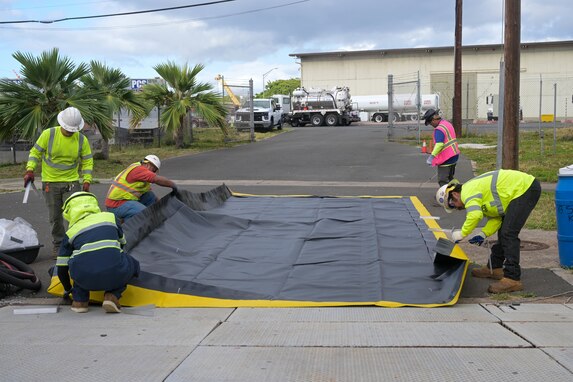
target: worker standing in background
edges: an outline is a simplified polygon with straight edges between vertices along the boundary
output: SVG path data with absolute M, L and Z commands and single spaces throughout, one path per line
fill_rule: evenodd
M 428 109 L 423 116 L 426 126 L 430 124 L 434 128 L 433 137 L 433 141 L 434 147 L 432 152 L 425 163 L 437 168 L 438 183 L 441 187 L 454 179 L 455 169 L 460 153 L 456 137 L 455 131 L 451 123 L 441 117 L 438 110 L 432 109 Z
M 71 310 L 78 313 L 84 313 L 88 311 L 90 291 L 104 291 L 104 300 L 101 307 L 108 313 L 118 313 L 122 310 L 119 300 L 129 281 L 134 277 L 138 277 L 140 269 L 139 262 L 129 255 L 124 253 L 122 248 L 126 243 L 122 229 L 114 215 L 108 212 L 101 212 L 97 199 L 94 194 L 87 192 L 75 192 L 65 202 L 63 208 L 63 216 L 69 223 L 69 227 L 63 240 L 56 264 L 58 277 L 65 291 L 65 297 L 71 293 L 73 300 Z M 72 288 L 70 276 L 74 283 Z
M 520 240 L 518 236 L 527 219 L 539 200 L 541 192 L 540 182 L 531 175 L 516 170 L 498 170 L 485 173 L 470 180 L 464 184 L 460 184 L 455 180 L 441 187 L 436 194 L 436 201 L 442 204 L 447 212 L 451 212 L 455 209 L 459 210 L 466 209 L 466 218 L 461 230 L 454 230 L 452 234 L 452 240 L 458 242 L 470 234 L 484 217 L 488 219 L 485 225 L 478 234 L 469 239 L 469 243 L 480 246 L 484 243 L 486 238 L 498 231 L 498 242 L 492 246 L 490 258 L 486 266 L 472 270 L 472 276 L 480 278 L 490 278 L 498 281 L 490 285 L 488 291 L 492 293 L 501 293 L 524 290 L 521 280 L 520 255 Z
M 64 222 L 62 216 L 62 206 L 64 201 L 71 193 L 82 190 L 88 192 L 92 181 L 93 157 L 88 139 L 80 132 L 84 125 L 84 121 L 79 110 L 73 107 L 68 107 L 57 115 L 58 126 L 44 130 L 30 151 L 24 178 L 24 187 L 34 180 L 34 170 L 41 161 L 42 187 L 49 212 L 49 220 L 52 228 L 51 232 L 53 245 L 52 254 L 54 258 L 57 256 L 61 242 L 65 233 Z M 83 179 L 83 187 L 80 186 L 79 177 L 80 168 Z
M 105 201 L 105 205 L 108 211 L 114 213 L 117 218 L 121 221 L 125 221 L 143 210 L 157 201 L 157 197 L 151 190 L 151 184 L 154 183 L 166 187 L 171 187 L 174 191 L 178 191 L 175 183 L 167 178 L 155 174 L 160 170 L 161 163 L 158 157 L 154 155 L 147 155 L 143 160 L 132 164 L 115 177 L 110 187 Z

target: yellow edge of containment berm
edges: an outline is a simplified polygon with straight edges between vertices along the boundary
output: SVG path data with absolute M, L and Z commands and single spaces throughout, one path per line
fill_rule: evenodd
M 128 285 L 120 301 L 123 306 L 140 306 L 152 304 L 158 307 L 169 308 L 198 307 L 219 307 L 223 308 L 244 307 L 274 308 L 281 307 L 324 307 L 347 306 L 376 306 L 396 308 L 405 306 L 420 307 L 436 307 L 453 305 L 458 301 L 467 272 L 469 264 L 468 257 L 459 246 L 456 244 L 450 256 L 465 261 L 465 265 L 461 283 L 456 295 L 448 302 L 437 304 L 407 304 L 390 301 L 339 302 L 272 300 L 244 300 L 222 299 L 159 291 Z M 63 296 L 64 290 L 57 276 L 52 277 L 48 292 L 57 296 Z M 417 197 L 411 195 L 410 199 L 421 217 L 431 215 Z M 103 291 L 90 292 L 90 301 L 101 303 L 103 299 Z M 340 198 L 404 198 L 401 196 L 343 196 Z M 440 229 L 439 225 L 432 219 L 425 219 L 426 224 L 431 228 Z M 276 197 L 306 197 L 311 195 L 266 195 Z M 443 232 L 433 232 L 436 238 L 448 238 Z M 233 193 L 233 196 L 264 196 L 237 193 Z

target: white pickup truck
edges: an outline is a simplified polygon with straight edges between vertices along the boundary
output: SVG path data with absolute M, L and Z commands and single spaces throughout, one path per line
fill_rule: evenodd
M 278 130 L 282 129 L 282 112 L 281 107 L 277 104 L 276 99 L 273 98 L 269 99 L 253 99 L 254 129 L 260 131 L 271 131 L 276 126 Z M 239 130 L 245 130 L 250 129 L 250 108 L 248 103 L 236 111 L 235 116 L 235 127 Z

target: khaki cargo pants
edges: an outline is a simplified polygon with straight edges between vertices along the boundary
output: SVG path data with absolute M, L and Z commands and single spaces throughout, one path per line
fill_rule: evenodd
M 79 181 L 74 182 L 57 182 L 41 183 L 49 213 L 49 221 L 51 225 L 52 242 L 55 247 L 59 247 L 62 241 L 66 231 L 62 212 L 62 207 L 64 202 L 71 194 L 82 190 Z

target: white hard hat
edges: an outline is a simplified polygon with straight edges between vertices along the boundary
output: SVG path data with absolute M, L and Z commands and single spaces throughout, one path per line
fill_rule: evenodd
M 159 171 L 161 164 L 161 163 L 160 159 L 155 155 L 149 155 L 145 156 L 144 160 L 149 162 L 153 164 Z
M 436 198 L 436 201 L 439 205 L 443 206 L 446 211 L 446 212 L 451 213 L 452 211 L 453 210 L 449 209 L 448 200 L 448 195 L 447 190 L 448 186 L 447 184 L 442 186 L 437 190 L 435 198 Z
M 68 107 L 62 111 L 58 114 L 57 119 L 61 127 L 63 127 L 66 131 L 74 133 L 75 132 L 79 132 L 84 126 L 84 121 L 79 110 L 74 107 Z
M 447 184 L 440 187 L 436 193 L 436 202 L 442 205 L 447 213 L 452 213 L 455 208 L 450 207 L 449 202 L 450 193 L 456 188 L 456 186 L 460 184 L 457 179 L 454 179 Z

